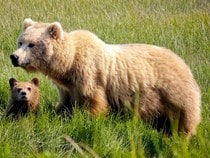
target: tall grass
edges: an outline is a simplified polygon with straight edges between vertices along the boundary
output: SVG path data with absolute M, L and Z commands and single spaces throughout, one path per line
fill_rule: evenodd
M 27 81 L 36 76 L 41 80 L 41 109 L 37 117 L 30 115 L 22 118 L 14 122 L 4 119 L 0 123 L 0 157 L 10 158 L 11 157 L 39 157 L 41 158 L 56 157 L 129 157 L 133 158 L 140 157 L 210 157 L 210 124 L 210 53 L 210 2 L 207 0 L 179 0 L 175 1 L 165 0 L 144 0 L 140 1 L 136 0 L 129 1 L 117 0 L 109 0 L 105 1 L 97 0 L 66 0 L 62 1 L 22 0 L 17 1 L 13 0 L 0 0 L 0 65 L 1 69 L 0 78 L 0 115 L 3 113 L 8 101 L 9 89 L 8 79 L 13 76 L 19 80 Z M 153 44 L 169 48 L 185 59 L 191 68 L 200 87 L 202 92 L 202 121 L 198 128 L 197 133 L 189 142 L 185 141 L 183 137 L 174 136 L 169 138 L 165 136 L 153 129 L 147 124 L 135 119 L 135 117 L 111 114 L 105 118 L 98 117 L 94 118 L 90 117 L 84 110 L 75 109 L 75 114 L 70 118 L 62 118 L 54 113 L 53 107 L 57 104 L 59 97 L 56 89 L 47 78 L 41 74 L 29 74 L 19 68 L 14 68 L 9 60 L 9 56 L 12 51 L 16 49 L 16 40 L 22 28 L 22 21 L 29 17 L 37 21 L 49 22 L 60 21 L 65 31 L 69 31 L 77 29 L 87 29 L 94 32 L 103 40 L 108 43 L 146 43 Z M 82 153 L 76 148 L 72 142 L 64 138 L 70 138 L 81 148 Z

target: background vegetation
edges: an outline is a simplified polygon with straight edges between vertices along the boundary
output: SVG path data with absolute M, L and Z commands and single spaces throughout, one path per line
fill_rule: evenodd
M 30 115 L 14 122 L 3 119 L 0 123 L 0 157 L 10 158 L 17 157 L 37 158 L 72 157 L 153 157 L 210 157 L 210 66 L 210 2 L 207 0 L 179 0 L 175 1 L 169 0 L 131 0 L 127 1 L 121 0 L 109 0 L 105 1 L 99 0 L 50 0 L 46 1 L 40 0 L 32 1 L 34 0 L 0 0 L 0 73 L 0 115 L 2 115 L 7 104 L 9 92 L 9 86 L 8 81 L 11 76 L 23 81 L 27 81 L 34 77 L 38 77 L 41 81 L 41 110 L 37 117 Z M 62 118 L 54 113 L 53 107 L 58 103 L 58 94 L 56 89 L 47 78 L 41 74 L 29 74 L 19 68 L 14 68 L 10 61 L 9 56 L 16 48 L 16 40 L 22 29 L 22 23 L 24 19 L 29 17 L 33 20 L 47 22 L 59 21 L 62 25 L 65 31 L 69 31 L 77 29 L 87 29 L 94 32 L 103 40 L 108 43 L 145 43 L 157 45 L 169 48 L 182 57 L 191 68 L 200 87 L 202 92 L 202 121 L 197 130 L 197 135 L 192 138 L 188 144 L 182 137 L 175 136 L 168 138 L 154 130 L 150 126 L 131 116 L 124 116 L 111 114 L 105 118 L 92 118 L 87 115 L 85 111 L 75 109 L 75 112 L 71 119 L 67 118 Z

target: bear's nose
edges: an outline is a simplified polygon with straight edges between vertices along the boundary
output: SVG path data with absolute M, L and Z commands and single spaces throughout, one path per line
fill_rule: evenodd
M 10 58 L 12 62 L 12 63 L 16 68 L 18 65 L 18 59 L 19 57 L 17 55 L 13 54 L 9 56 L 11 57 Z
M 21 92 L 21 95 L 25 96 L 26 94 L 26 92 Z

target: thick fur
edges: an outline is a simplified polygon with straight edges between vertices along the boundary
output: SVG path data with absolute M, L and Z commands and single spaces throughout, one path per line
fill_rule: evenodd
M 140 117 L 144 120 L 151 120 L 163 115 L 168 117 L 171 120 L 176 119 L 180 119 L 179 130 L 183 129 L 188 135 L 195 133 L 196 128 L 200 121 L 200 108 L 201 100 L 199 88 L 192 74 L 190 69 L 181 58 L 171 51 L 167 49 L 152 45 L 144 44 L 107 44 L 101 40 L 91 32 L 84 30 L 78 30 L 68 33 L 64 32 L 61 26 L 58 22 L 52 23 L 41 23 L 26 19 L 23 24 L 24 28 L 18 39 L 18 48 L 11 56 L 12 61 L 15 66 L 19 66 L 23 68 L 27 71 L 36 71 L 41 72 L 51 78 L 58 88 L 60 93 L 60 102 L 56 110 L 59 112 L 66 108 L 71 111 L 72 105 L 76 102 L 80 105 L 86 105 L 90 112 L 94 114 L 106 114 L 110 108 L 123 109 L 128 103 L 134 108 L 134 101 L 137 106 L 136 110 L 138 111 Z M 137 103 L 135 97 L 139 98 Z
M 7 117 L 11 115 L 12 115 L 13 118 L 16 118 L 22 115 L 24 115 L 30 112 L 34 113 L 38 113 L 37 112 L 39 108 L 39 85 L 39 81 L 37 78 L 33 78 L 31 81 L 25 82 L 18 82 L 16 79 L 12 78 L 9 80 L 10 88 L 10 95 L 9 104 L 6 110 L 5 115 Z

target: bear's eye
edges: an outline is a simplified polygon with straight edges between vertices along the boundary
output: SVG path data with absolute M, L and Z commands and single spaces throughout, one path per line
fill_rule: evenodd
M 21 90 L 21 88 L 18 88 L 17 91 L 20 92 Z
M 29 90 L 27 91 L 31 91 L 31 88 L 30 87 L 26 88 Z
M 35 45 L 36 44 L 30 43 L 29 43 L 28 47 L 31 48 L 33 48 Z
M 19 47 L 22 46 L 22 42 L 20 42 L 18 43 Z

